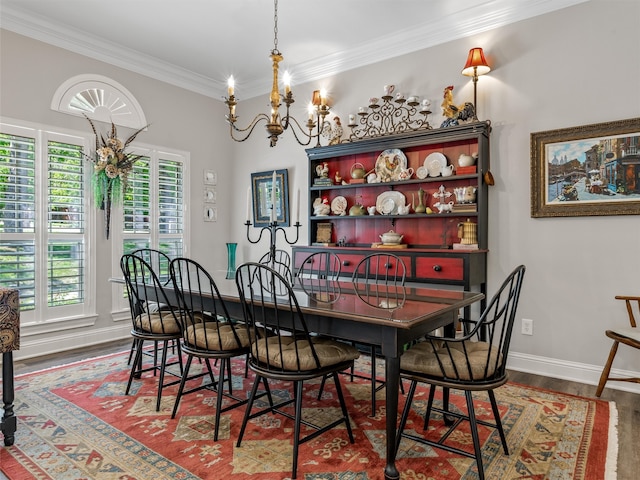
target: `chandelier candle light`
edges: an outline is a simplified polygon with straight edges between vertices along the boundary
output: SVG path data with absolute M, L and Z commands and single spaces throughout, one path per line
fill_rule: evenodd
M 284 88 L 284 93 L 282 97 L 279 90 L 279 63 L 284 59 L 278 48 L 278 0 L 274 0 L 274 47 L 271 52 L 270 57 L 272 61 L 273 81 L 270 97 L 271 110 L 269 115 L 263 113 L 256 115 L 247 127 L 241 128 L 236 125 L 238 118 L 236 114 L 237 100 L 235 96 L 235 81 L 232 74 L 228 79 L 227 90 L 228 97 L 224 98 L 229 110 L 226 119 L 230 126 L 230 135 L 234 141 L 243 142 L 249 138 L 257 124 L 261 121 L 265 121 L 271 148 L 275 146 L 280 135 L 290 127 L 299 145 L 309 145 L 313 138 L 317 138 L 317 146 L 320 146 L 321 128 L 324 124 L 324 119 L 329 113 L 329 108 L 326 101 L 326 94 L 323 98 L 318 94 L 318 99 L 316 104 L 316 91 L 312 103 L 313 107 L 309 113 L 309 117 L 304 127 L 289 113 L 291 105 L 295 102 L 291 89 L 291 78 L 288 72 L 283 74 Z M 281 116 L 279 110 L 282 100 L 286 106 L 286 114 Z M 234 136 L 234 131 L 245 135 L 238 137 Z M 299 133 L 303 137 L 303 141 L 298 137 Z M 317 126 L 317 133 L 313 132 Z

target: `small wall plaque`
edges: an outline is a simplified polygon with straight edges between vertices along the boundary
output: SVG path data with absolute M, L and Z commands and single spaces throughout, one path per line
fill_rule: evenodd
M 203 214 L 205 222 L 206 221 L 212 222 L 216 222 L 217 220 L 217 207 L 209 206 L 205 206 L 204 209 Z

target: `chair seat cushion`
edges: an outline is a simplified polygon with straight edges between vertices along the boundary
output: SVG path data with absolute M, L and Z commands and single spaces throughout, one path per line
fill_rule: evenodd
M 149 333 L 162 334 L 179 334 L 181 330 L 179 325 L 175 318 L 172 314 L 165 312 L 157 312 L 149 314 L 145 313 L 135 318 L 134 323 L 135 328 Z
M 311 347 L 308 340 L 301 340 L 294 337 L 280 337 L 275 336 L 260 339 L 252 345 L 254 356 L 258 358 L 261 363 L 269 363 L 271 366 L 289 371 L 308 371 L 318 368 L 312 353 Z M 315 337 L 311 340 L 322 368 L 358 358 L 360 354 L 356 348 L 348 344 L 321 337 Z M 278 343 L 282 341 L 282 356 Z
M 626 327 L 622 327 L 611 330 L 615 334 L 629 338 L 638 342 L 640 342 L 640 328 Z
M 446 378 L 460 380 L 480 380 L 491 377 L 495 373 L 496 359 L 502 360 L 501 355 L 496 348 L 485 342 L 474 342 L 470 341 L 460 342 L 449 342 L 449 351 L 443 343 L 436 346 L 435 352 L 431 342 L 419 342 L 401 356 L 401 370 L 419 373 L 434 377 Z
M 235 329 L 237 336 L 235 336 L 233 327 L 229 324 L 222 323 L 215 321 L 210 321 L 203 323 L 199 323 L 187 327 L 184 334 L 184 338 L 186 343 L 205 350 L 222 351 L 230 351 L 249 346 L 250 342 L 246 328 L 241 327 Z

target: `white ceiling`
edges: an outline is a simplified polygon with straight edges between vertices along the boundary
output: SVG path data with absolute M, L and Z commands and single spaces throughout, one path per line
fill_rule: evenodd
M 270 53 L 273 47 L 273 2 L 269 0 L 0 0 L 0 27 L 215 98 L 221 98 L 226 92 L 226 79 L 231 73 L 236 78 L 236 95 L 245 99 L 270 91 Z M 280 0 L 278 8 L 278 48 L 285 57 L 280 69 L 290 71 L 293 83 L 303 83 L 460 38 L 473 35 L 511 23 L 574 5 L 588 0 Z

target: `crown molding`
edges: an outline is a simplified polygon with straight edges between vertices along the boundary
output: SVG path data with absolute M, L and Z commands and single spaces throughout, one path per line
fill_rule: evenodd
M 455 40 L 472 36 L 509 24 L 593 0 L 528 0 L 524 2 L 509 0 L 493 0 L 463 11 L 430 21 L 413 28 L 398 29 L 392 34 L 353 47 L 348 50 L 327 55 L 296 65 L 296 80 L 300 83 L 312 82 L 349 70 L 372 64 Z M 73 30 L 39 16 L 4 5 L 0 19 L 0 27 L 67 50 L 219 100 L 226 89 L 226 80 L 209 78 L 176 66 L 115 43 L 107 41 L 80 30 Z M 245 100 L 269 92 L 269 78 L 249 80 L 243 86 Z
M 78 30 L 74 30 L 64 27 L 38 16 L 20 11 L 9 6 L 3 6 L 0 21 L 0 27 L 31 38 L 140 74 L 210 97 L 214 97 L 216 93 L 224 90 L 224 82 L 217 82 L 196 73 L 176 66 L 141 53 L 137 51 Z

